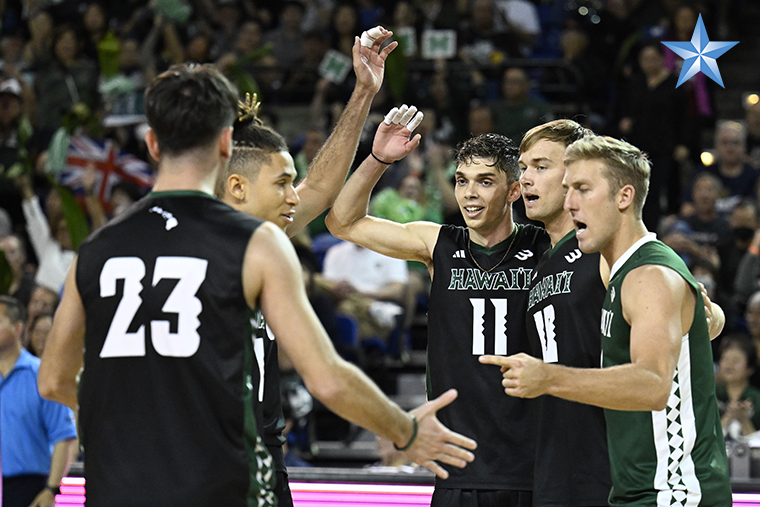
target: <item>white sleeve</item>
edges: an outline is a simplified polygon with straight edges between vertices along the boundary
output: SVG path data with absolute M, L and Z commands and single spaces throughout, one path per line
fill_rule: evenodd
M 38 197 L 22 201 L 22 207 L 26 222 L 26 230 L 36 254 L 41 264 L 43 258 L 50 250 L 56 246 L 55 241 L 52 237 L 49 225 L 40 205 Z

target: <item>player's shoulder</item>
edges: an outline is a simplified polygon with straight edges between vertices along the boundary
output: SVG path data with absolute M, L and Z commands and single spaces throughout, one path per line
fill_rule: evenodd
M 540 257 L 551 245 L 550 237 L 544 228 L 536 226 L 532 224 L 520 224 L 516 224 L 517 230 L 517 236 L 515 240 L 515 245 L 521 249 L 528 249 Z

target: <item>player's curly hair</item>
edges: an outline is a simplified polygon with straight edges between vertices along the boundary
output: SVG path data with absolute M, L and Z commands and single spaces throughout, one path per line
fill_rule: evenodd
M 457 165 L 472 164 L 475 158 L 490 159 L 488 166 L 493 167 L 506 174 L 510 184 L 519 180 L 520 174 L 518 160 L 519 150 L 512 140 L 505 136 L 492 133 L 487 133 L 476 136 L 459 143 L 455 149 L 454 154 Z

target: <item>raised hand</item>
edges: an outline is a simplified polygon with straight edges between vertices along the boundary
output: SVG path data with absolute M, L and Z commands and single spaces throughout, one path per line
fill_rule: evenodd
M 383 121 L 378 127 L 373 143 L 372 152 L 378 159 L 390 163 L 400 160 L 406 156 L 419 146 L 422 136 L 418 134 L 410 139 L 411 134 L 420 124 L 425 115 L 414 106 L 403 105 L 399 108 L 395 107 L 388 113 Z
M 451 389 L 437 398 L 422 405 L 412 411 L 418 422 L 418 434 L 412 445 L 405 453 L 410 460 L 429 469 L 442 479 L 446 479 L 449 475 L 447 471 L 439 465 L 439 462 L 462 468 L 474 460 L 474 455 L 469 451 L 476 449 L 477 444 L 474 440 L 452 431 L 445 426 L 438 420 L 436 415 L 437 411 L 453 402 L 457 396 L 456 389 Z
M 385 60 L 392 51 L 398 46 L 398 42 L 393 41 L 380 51 L 380 47 L 388 38 L 392 36 L 392 32 L 378 26 L 370 30 L 369 33 L 365 31 L 362 36 L 366 42 L 372 44 L 369 46 L 364 46 L 361 41 L 360 37 L 355 37 L 353 48 L 353 65 L 357 80 L 357 86 L 364 86 L 369 88 L 373 93 L 377 93 L 380 89 L 383 81 Z M 367 37 L 371 33 L 372 37 Z

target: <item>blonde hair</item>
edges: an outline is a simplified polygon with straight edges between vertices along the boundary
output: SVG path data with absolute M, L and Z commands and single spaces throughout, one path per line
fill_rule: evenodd
M 566 149 L 564 161 L 566 166 L 581 160 L 598 160 L 602 162 L 605 168 L 603 175 L 607 180 L 612 193 L 619 191 L 626 185 L 630 185 L 635 189 L 634 200 L 634 210 L 636 218 L 641 219 L 643 206 L 648 192 L 651 169 L 651 163 L 646 154 L 634 146 L 624 141 L 605 136 L 589 135 L 574 142 Z
M 525 134 L 520 144 L 519 151 L 523 153 L 529 150 L 539 141 L 543 139 L 552 142 L 557 142 L 562 144 L 566 147 L 575 141 L 582 138 L 587 135 L 591 135 L 592 131 L 584 127 L 575 121 L 568 119 L 557 119 L 534 127 Z

